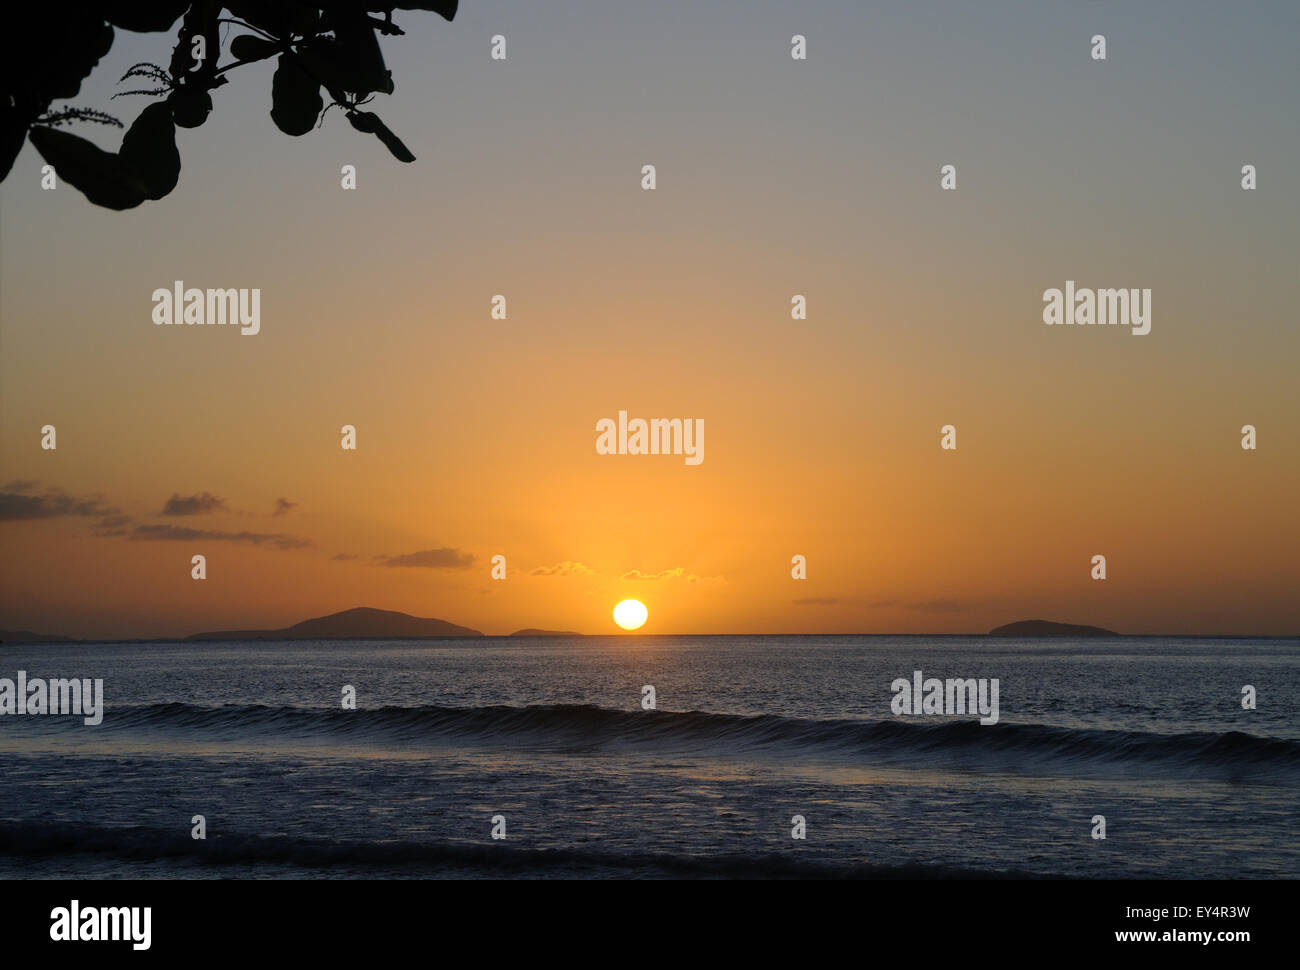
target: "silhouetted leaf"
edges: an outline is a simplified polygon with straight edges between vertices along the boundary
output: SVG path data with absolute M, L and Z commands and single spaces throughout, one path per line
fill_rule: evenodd
M 4 105 L 0 104 L 0 182 L 6 177 L 25 141 L 27 133 L 27 125 L 16 112 Z
M 362 132 L 375 134 L 396 158 L 405 163 L 415 162 L 416 158 L 404 144 L 382 121 L 378 116 L 370 112 L 362 111 L 354 111 L 349 113 L 348 118 L 353 127 Z
M 236 59 L 243 61 L 272 57 L 279 49 L 279 45 L 271 41 L 251 35 L 240 35 L 233 40 L 230 45 L 230 55 Z
M 316 78 L 320 80 L 334 101 L 344 103 L 349 82 L 341 63 L 342 57 L 339 45 L 331 38 L 315 38 L 311 43 L 299 47 L 297 52 L 300 63 Z
M 101 5 L 104 18 L 117 27 L 136 32 L 155 32 L 168 30 L 186 10 L 190 5 L 189 0 L 109 0 Z
M 320 13 L 314 5 L 278 0 L 237 0 L 224 4 L 233 16 L 250 24 L 276 37 L 284 38 L 292 34 L 310 36 L 316 32 Z
M 38 125 L 30 131 L 30 141 L 45 160 L 54 167 L 59 177 L 83 192 L 93 204 L 117 210 L 133 208 L 145 200 L 147 191 L 139 176 L 115 154 L 106 152 L 79 136 Z
M 147 199 L 159 199 L 167 195 L 177 183 L 181 166 L 181 160 L 175 144 L 175 127 L 170 106 L 160 102 L 149 105 L 132 124 L 124 136 L 119 155 L 123 162 L 137 172 L 144 186 Z
M 332 27 L 336 38 L 331 53 L 341 77 L 342 87 L 362 98 L 374 92 L 393 94 L 394 88 L 391 73 L 386 67 L 373 26 L 363 13 L 348 13 L 329 16 L 324 24 Z
M 319 83 L 307 73 L 292 54 L 281 54 L 273 78 L 271 115 L 277 126 L 285 133 L 296 136 L 302 135 L 312 130 L 323 108 Z
M 33 64 L 35 75 L 29 82 L 49 99 L 66 99 L 76 97 L 80 90 L 80 85 L 111 47 L 114 39 L 114 29 L 99 17 L 82 8 L 59 11 L 60 20 L 51 26 L 47 12 L 37 34 L 19 34 L 13 39 L 36 43 L 38 37 L 46 38 L 41 58 Z M 14 28 L 6 24 L 6 32 Z
M 167 104 L 171 108 L 174 122 L 181 127 L 192 128 L 200 126 L 207 118 L 213 106 L 210 94 L 205 90 L 187 85 L 183 85 L 170 93 L 167 99 Z
M 384 3 L 377 0 L 328 0 L 322 0 L 318 4 L 322 9 L 385 12 L 392 10 L 418 10 L 436 12 L 449 21 L 453 19 L 458 9 L 458 0 L 430 0 L 424 3 Z

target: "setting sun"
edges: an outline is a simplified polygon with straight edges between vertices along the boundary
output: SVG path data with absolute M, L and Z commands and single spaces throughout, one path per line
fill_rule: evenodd
M 628 599 L 620 602 L 614 607 L 613 618 L 620 627 L 626 630 L 632 630 L 640 628 L 646 621 L 648 614 L 647 608 L 640 601 L 633 599 Z

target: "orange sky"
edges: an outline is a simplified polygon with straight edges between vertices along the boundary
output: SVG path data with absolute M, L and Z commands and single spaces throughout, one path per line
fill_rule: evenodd
M 432 37 L 445 58 L 432 64 L 414 40 L 390 45 L 398 92 L 380 111 L 420 158 L 403 167 L 338 123 L 294 141 L 264 118 L 268 77 L 253 71 L 229 84 L 209 124 L 179 137 L 185 167 L 174 195 L 123 214 L 94 209 L 74 189 L 39 190 L 39 156 L 25 148 L 5 186 L 0 228 L 0 487 L 14 508 L 63 512 L 0 522 L 0 627 L 102 637 L 179 635 L 206 629 L 272 627 L 363 604 L 504 633 L 527 626 L 614 633 L 611 606 L 630 595 L 649 605 L 648 633 L 969 632 L 1032 616 L 1147 633 L 1292 634 L 1300 633 L 1300 476 L 1295 193 L 1280 177 L 1298 137 L 1270 100 L 1196 125 L 1175 123 L 1200 98 L 1214 98 L 1219 75 L 1181 63 L 1179 41 L 1134 27 L 1167 73 L 1157 88 L 1150 63 L 1092 77 L 1038 63 L 971 63 L 956 85 L 940 38 L 927 49 L 900 19 L 872 44 L 913 44 L 866 119 L 850 51 L 833 47 L 803 76 L 749 52 L 745 35 L 718 52 L 687 39 L 670 80 L 635 59 L 611 68 L 630 38 L 612 32 L 600 65 L 532 52 L 501 73 L 429 18 L 413 34 Z M 1153 289 L 1152 332 L 1043 326 L 1041 292 L 1065 282 Z M 150 293 L 179 278 L 194 286 L 261 287 L 261 333 L 152 325 Z M 705 461 L 595 454 L 595 423 L 618 414 L 704 419 Z M 128 44 L 114 51 L 82 100 L 106 105 L 122 66 L 143 55 Z M 206 515 L 161 515 L 168 498 L 210 493 L 222 503 Z M 1259 33 L 1226 40 L 1256 47 L 1263 71 L 1287 71 L 1274 40 Z M 390 566 L 383 560 L 444 548 L 457 567 Z M 1234 172 L 1244 157 L 1274 177 L 1243 193 Z M 938 164 L 959 163 L 959 191 L 939 192 Z M 470 104 L 421 99 L 463 81 Z M 160 539 L 158 526 L 203 530 L 206 539 Z M 341 164 L 359 165 L 358 191 L 339 190 Z M 943 107 L 922 111 L 915 90 L 947 92 Z M 659 188 L 641 191 L 640 166 L 658 165 Z M 808 296 L 809 320 L 789 319 L 794 293 Z M 208 556 L 208 580 L 190 580 L 192 554 Z M 358 427 L 358 451 L 339 448 L 341 425 Z M 611 78 L 608 91 L 579 83 L 598 66 Z M 939 450 L 942 425 L 958 427 L 958 450 Z M 1241 450 L 1239 428 L 1259 428 L 1259 450 Z M 1107 555 L 1109 579 L 1090 580 L 1090 558 Z M 58 451 L 40 449 L 42 425 L 57 425 Z M 790 579 L 791 555 L 808 557 L 808 580 Z M 489 319 L 489 300 L 506 295 L 508 319 Z M 489 579 L 494 554 L 507 556 L 508 579 Z M 1054 25 L 1029 18 L 1018 29 L 1053 36 Z M 970 119 L 996 104 L 996 131 Z M 1147 124 L 1154 105 L 1174 121 Z

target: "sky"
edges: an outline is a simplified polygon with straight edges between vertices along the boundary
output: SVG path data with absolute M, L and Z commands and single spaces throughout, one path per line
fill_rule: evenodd
M 644 633 L 966 633 L 1033 616 L 1152 634 L 1293 635 L 1300 633 L 1300 412 L 1296 171 L 1299 7 L 1292 3 L 773 3 L 464 0 L 456 20 L 398 11 L 406 35 L 382 40 L 397 89 L 369 104 L 418 156 L 406 166 L 332 110 L 317 131 L 292 139 L 270 121 L 270 63 L 234 70 L 205 126 L 177 132 L 183 170 L 173 194 L 122 213 L 94 207 L 70 185 L 42 191 L 39 153 L 25 146 L 0 195 L 0 627 L 92 638 L 178 636 L 202 630 L 270 628 L 360 605 L 437 617 L 499 635 L 525 626 L 612 634 L 612 605 L 633 596 L 650 609 Z M 154 326 L 152 292 L 174 284 L 261 289 L 261 330 Z M 1043 292 L 1065 284 L 1152 290 L 1152 331 L 1043 325 Z M 596 453 L 596 421 L 629 416 L 703 420 L 705 460 Z M 169 58 L 172 38 L 123 31 L 73 103 L 133 119 L 149 98 L 110 98 L 127 66 Z M 84 125 L 76 132 L 114 149 L 121 131 Z M 790 58 L 791 35 L 807 36 L 807 60 Z M 957 166 L 957 190 L 939 188 L 944 164 Z M 792 295 L 807 297 L 807 320 L 791 320 Z M 1256 165 L 1258 189 L 1241 189 L 1242 165 Z M 343 424 L 357 428 L 356 451 L 339 447 Z M 1107 37 L 1107 60 L 1091 59 L 1092 35 Z M 192 555 L 207 556 L 207 579 L 191 579 Z M 957 428 L 957 449 L 940 449 L 940 428 Z M 341 166 L 356 166 L 357 189 L 341 189 Z M 507 38 L 506 60 L 489 58 L 494 34 Z M 1244 424 L 1257 427 L 1257 450 L 1240 447 Z M 57 450 L 40 448 L 45 424 L 57 427 Z M 792 556 L 806 556 L 807 579 L 792 579 Z M 507 319 L 490 317 L 495 294 L 507 297 Z M 490 577 L 494 555 L 506 556 L 506 579 Z M 1096 554 L 1107 557 L 1107 579 L 1091 578 Z M 641 189 L 645 164 L 656 166 L 656 189 Z

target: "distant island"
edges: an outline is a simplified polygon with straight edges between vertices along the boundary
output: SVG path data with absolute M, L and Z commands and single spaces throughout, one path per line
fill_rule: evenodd
M 77 642 L 72 638 L 54 635 L 44 634 L 27 631 L 14 631 L 0 630 L 0 643 L 34 643 L 49 642 L 70 643 Z
M 1093 626 L 1068 624 L 1036 619 L 1019 621 L 997 627 L 989 632 L 988 636 L 1019 637 L 1069 636 L 1076 637 L 1106 637 L 1121 636 L 1116 632 Z
M 197 633 L 187 637 L 185 641 L 242 640 L 343 639 L 429 638 L 434 637 L 483 637 L 482 631 L 457 625 L 441 619 L 416 617 L 401 612 L 359 607 L 326 616 L 306 620 L 286 628 L 270 630 L 240 630 Z
M 534 628 L 527 628 L 516 631 L 508 636 L 513 637 L 581 637 L 583 634 L 571 631 L 558 631 Z

